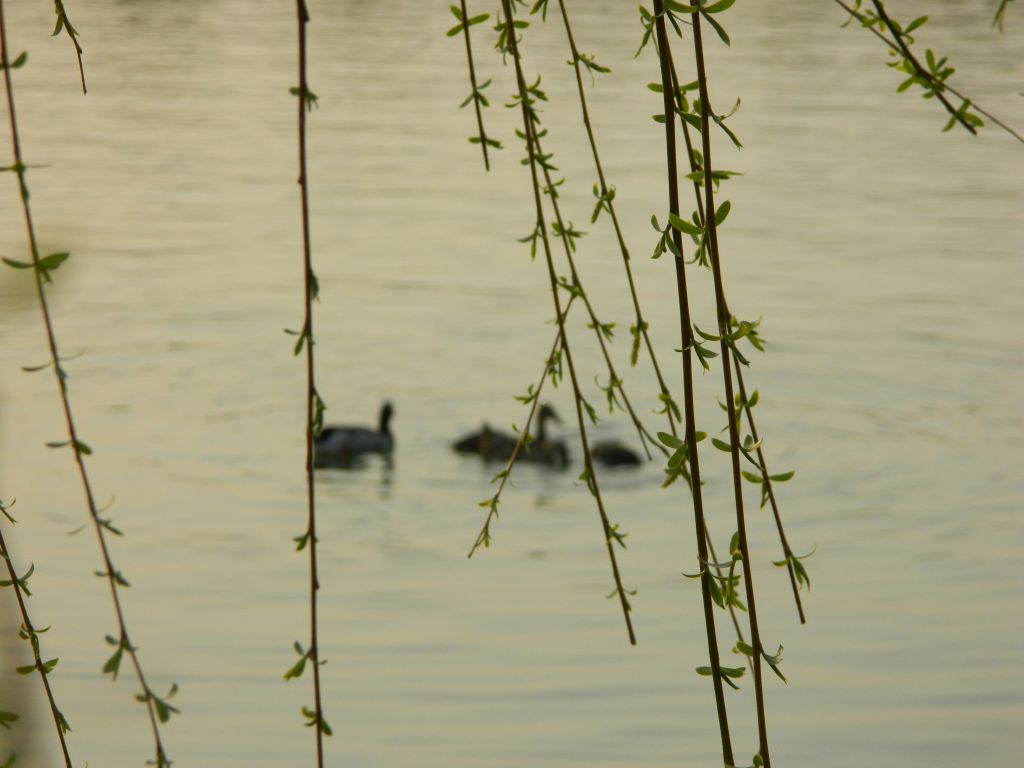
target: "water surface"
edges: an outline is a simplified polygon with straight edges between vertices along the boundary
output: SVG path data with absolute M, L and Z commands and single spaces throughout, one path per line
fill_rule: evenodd
M 467 561 L 493 470 L 448 452 L 448 441 L 486 420 L 505 427 L 526 417 L 513 397 L 537 379 L 553 334 L 546 272 L 517 240 L 532 229 L 532 201 L 508 102 L 513 80 L 477 30 L 481 77 L 493 77 L 489 128 L 507 145 L 484 174 L 469 112 L 456 107 L 469 89 L 461 43 L 442 36 L 451 19 L 442 4 L 313 2 L 311 87 L 320 97 L 310 123 L 313 246 L 323 299 L 316 309 L 319 385 L 333 420 L 371 423 L 385 397 L 397 405 L 395 466 L 319 475 L 324 680 L 331 764 L 358 766 L 654 766 L 720 764 L 710 685 L 691 671 L 706 660 L 695 571 L 693 524 L 684 492 L 658 489 L 659 468 L 601 476 L 611 516 L 630 534 L 620 562 L 633 599 L 639 647 L 630 648 L 616 608 L 596 511 L 572 472 L 517 469 L 491 549 Z M 1021 323 L 1024 155 L 1019 144 L 990 127 L 978 138 L 940 131 L 944 119 L 933 103 L 898 93 L 882 47 L 862 31 L 841 28 L 837 6 L 808 2 L 738 5 L 728 15 L 734 48 L 714 47 L 710 62 L 716 110 L 743 99 L 731 122 L 746 148 L 716 150 L 719 165 L 742 173 L 725 190 L 734 207 L 721 237 L 731 305 L 742 317 L 761 317 L 771 353 L 755 357 L 747 382 L 761 391 L 760 424 L 771 466 L 798 474 L 779 494 L 794 547 L 813 549 L 807 626 L 798 626 L 769 518 L 754 512 L 750 525 L 765 644 L 785 644 L 788 683 L 767 682 L 771 742 L 777 765 L 958 765 L 1012 763 L 1024 710 L 1019 612 L 1024 584 L 1011 565 L 1024 554 L 1019 464 L 1024 424 Z M 113 545 L 117 563 L 133 584 L 126 597 L 130 629 L 157 691 L 179 682 L 181 715 L 166 728 L 167 749 L 179 766 L 280 766 L 311 758 L 312 742 L 298 712 L 311 698 L 307 681 L 283 683 L 294 639 L 306 643 L 306 564 L 290 541 L 303 530 L 303 370 L 282 330 L 301 324 L 301 270 L 293 104 L 294 24 L 288 4 L 101 1 L 68 9 L 82 34 L 90 93 L 82 98 L 68 40 L 55 38 L 47 5 L 8 4 L 11 47 L 30 54 L 16 81 L 23 145 L 31 163 L 32 201 L 44 250 L 72 250 L 50 293 L 78 417 L 98 495 L 127 536 Z M 92 534 L 66 535 L 86 520 L 69 455 L 43 446 L 63 433 L 53 381 L 19 369 L 46 359 L 37 308 L 25 274 L 0 270 L 0 496 L 17 498 L 16 558 L 37 563 L 32 611 L 60 665 L 52 681 L 70 723 L 76 765 L 141 765 L 150 755 L 146 727 L 130 681 L 100 679 L 113 620 Z M 661 361 L 678 392 L 677 329 L 670 262 L 651 260 L 650 214 L 665 215 L 660 99 L 644 87 L 659 76 L 651 53 L 632 59 L 641 34 L 632 4 L 572 3 L 579 47 L 613 69 L 589 91 L 595 125 Z M 551 20 L 525 38 L 528 72 L 544 71 L 548 144 L 567 179 L 562 198 L 568 218 L 585 230 L 578 265 L 604 321 L 618 322 L 615 362 L 652 429 L 655 390 L 647 364 L 628 369 L 629 306 L 617 250 L 604 221 L 590 226 L 592 173 L 560 27 Z M 933 12 L 921 42 L 951 56 L 961 87 L 1013 125 L 1024 126 L 1018 74 L 1024 20 L 1012 14 L 1003 36 L 989 29 L 990 3 L 948 6 L 903 2 L 899 17 Z M 711 528 L 723 549 L 731 531 L 727 466 L 715 451 L 706 458 Z M 23 259 L 25 244 L 11 179 L 0 212 L 0 251 Z M 738 757 L 755 752 L 750 684 L 730 698 Z M 603 374 L 581 315 L 570 326 L 590 397 Z M 699 426 L 717 431 L 716 374 L 699 378 Z M 713 327 L 710 280 L 694 277 L 696 322 Z M 619 414 L 596 427 L 598 436 L 632 439 Z M 567 418 L 572 404 L 565 387 L 548 395 Z

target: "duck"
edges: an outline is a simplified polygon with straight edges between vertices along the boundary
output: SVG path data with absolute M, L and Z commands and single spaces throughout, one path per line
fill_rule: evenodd
M 559 467 L 566 467 L 569 463 L 569 453 L 564 440 L 547 438 L 546 423 L 550 420 L 562 422 L 553 408 L 547 404 L 542 404 L 537 415 L 537 431 L 534 439 L 524 446 L 516 461 Z M 467 434 L 452 444 L 453 450 L 460 453 L 478 455 L 486 461 L 507 461 L 511 456 L 518 441 L 517 437 L 491 428 L 488 423 L 484 422 L 480 431 Z
M 518 438 L 514 436 L 494 429 L 485 421 L 479 431 L 467 434 L 452 444 L 453 450 L 459 453 L 477 455 L 486 459 L 505 460 L 512 454 Z
M 642 462 L 641 457 L 634 451 L 620 442 L 612 440 L 594 442 L 590 447 L 591 456 L 592 460 L 607 467 L 616 467 L 639 466 Z
M 390 429 L 390 421 L 394 414 L 394 409 L 390 401 L 384 401 L 380 411 L 378 428 L 343 425 L 325 427 L 315 439 L 315 467 L 350 466 L 358 459 L 366 455 L 375 453 L 388 456 L 393 452 L 394 439 Z

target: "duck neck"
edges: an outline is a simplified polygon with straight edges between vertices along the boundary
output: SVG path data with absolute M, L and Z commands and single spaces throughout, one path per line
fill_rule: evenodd
M 542 411 L 538 417 L 537 440 L 541 443 L 546 442 L 546 422 L 549 416 L 548 411 Z

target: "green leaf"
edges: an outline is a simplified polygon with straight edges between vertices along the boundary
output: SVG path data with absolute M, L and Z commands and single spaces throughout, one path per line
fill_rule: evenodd
M 738 641 L 734 648 L 734 652 L 742 654 L 746 656 L 752 657 L 754 653 L 753 647 L 743 641 Z
M 10 724 L 19 720 L 19 714 L 12 712 L 0 710 L 0 727 L 10 730 Z M 9 766 L 12 763 L 8 763 Z
M 792 561 L 795 574 L 799 583 L 805 583 L 809 591 L 810 588 L 810 580 L 805 567 L 799 558 L 794 558 Z
M 665 445 L 673 449 L 677 449 L 685 445 L 684 441 L 676 436 L 669 433 L 659 431 L 657 435 L 660 441 Z
M 706 14 L 711 14 L 721 12 L 731 7 L 735 2 L 735 0 L 719 0 L 710 5 L 701 7 L 702 12 Z
M 70 253 L 66 252 L 62 252 L 52 254 L 40 259 L 40 269 L 44 271 L 49 271 L 58 268 L 63 262 L 69 258 Z
M 713 17 L 707 14 L 707 12 L 702 12 L 702 15 L 715 30 L 719 37 L 727 46 L 731 46 L 731 41 L 727 33 L 720 23 L 716 21 Z
M 725 609 L 725 602 L 720 587 L 714 578 L 710 578 L 708 581 L 710 593 L 713 601 L 721 608 Z
M 702 124 L 700 118 L 696 115 L 685 112 L 678 112 L 679 116 L 688 124 L 698 132 L 702 132 Z
M 664 0 L 664 7 L 669 10 L 680 13 L 684 13 L 691 14 L 696 12 L 699 10 L 699 6 L 680 3 L 675 0 Z
M 731 201 L 726 200 L 718 207 L 715 213 L 715 221 L 716 225 L 721 225 L 728 215 L 731 209 Z
M 178 710 L 155 696 L 153 700 L 155 710 L 158 718 L 161 723 L 165 723 L 169 720 L 171 712 L 178 712 Z
M 114 680 L 116 680 L 121 662 L 123 657 L 124 648 L 123 644 L 119 644 L 117 649 L 104 665 L 101 671 L 105 674 L 111 674 Z M 108 642 L 113 638 L 108 638 Z
M 711 341 L 721 341 L 721 336 L 715 335 L 710 334 L 703 331 L 694 323 L 694 330 L 702 337 L 706 340 Z
M 724 667 L 720 667 L 719 670 L 720 674 L 725 677 L 737 679 L 742 677 L 745 672 L 745 667 L 734 668 Z M 697 673 L 703 676 L 712 676 L 713 672 L 710 666 L 696 667 Z
M 693 236 L 698 236 L 703 233 L 703 229 L 680 217 L 671 213 L 669 215 L 669 222 L 672 227 L 678 231 Z
M 2 262 L 13 268 L 20 269 L 29 269 L 33 268 L 33 264 L 30 262 L 25 262 L 13 260 L 6 257 L 2 257 Z
M 667 462 L 667 466 L 670 470 L 674 470 L 681 466 L 685 460 L 687 455 L 687 446 L 684 444 L 675 451 L 669 458 Z
M 712 443 L 715 447 L 724 452 L 731 452 L 732 448 L 731 444 L 721 440 L 717 438 L 712 438 Z
M 775 482 L 785 482 L 791 479 L 795 474 L 795 470 L 787 472 L 769 476 L 769 479 Z

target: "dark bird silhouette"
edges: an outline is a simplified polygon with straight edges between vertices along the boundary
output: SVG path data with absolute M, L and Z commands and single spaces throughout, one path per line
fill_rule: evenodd
M 564 440 L 548 438 L 546 425 L 549 420 L 561 422 L 551 405 L 543 404 L 537 413 L 537 430 L 534 439 L 525 444 L 516 461 L 559 467 L 566 467 L 569 463 L 569 453 Z M 457 440 L 452 446 L 455 452 L 478 455 L 486 461 L 507 461 L 511 456 L 518 440 L 516 436 L 493 429 L 485 422 L 478 432 L 470 433 Z
M 591 456 L 594 461 L 607 467 L 639 466 L 642 462 L 640 455 L 620 442 L 612 440 L 594 442 L 590 447 Z
M 315 441 L 315 467 L 341 467 L 350 466 L 358 459 L 368 454 L 390 455 L 394 447 L 394 439 L 390 430 L 390 422 L 395 410 L 390 402 L 384 402 L 380 412 L 378 429 L 362 426 L 352 426 L 346 425 L 325 427 Z

